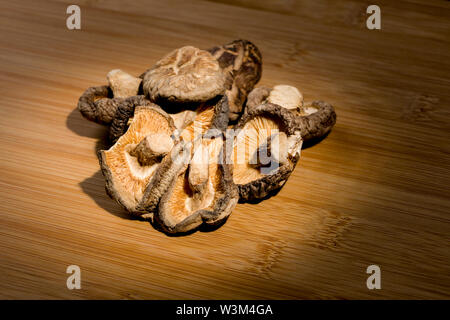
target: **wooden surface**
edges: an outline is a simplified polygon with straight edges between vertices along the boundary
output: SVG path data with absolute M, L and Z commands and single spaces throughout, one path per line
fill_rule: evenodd
M 273 1 L 198 1 L 194 0 L 138 1 L 126 5 L 119 1 L 0 1 L 0 297 L 10 299 L 22 298 L 93 299 L 213 299 L 394 298 L 450 298 L 450 157 L 450 1 L 375 1 L 381 7 L 382 31 L 370 31 L 365 26 L 367 1 L 283 1 L 279 6 Z M 78 98 L 85 88 L 106 83 L 106 72 L 117 67 L 137 76 L 170 50 L 188 44 L 205 48 L 237 38 L 251 39 L 261 49 L 264 61 L 262 85 L 290 84 L 299 87 L 307 101 L 320 98 L 336 106 L 338 121 L 330 135 L 319 144 L 303 150 L 299 164 L 286 185 L 277 196 L 258 204 L 239 204 L 225 225 L 214 232 L 199 232 L 183 237 L 170 237 L 154 229 L 148 222 L 130 219 L 106 194 L 95 151 L 103 147 L 107 129 L 83 119 L 75 108 Z M 82 30 L 72 31 L 66 29 L 66 6 L 79 2 L 82 12 Z M 73 264 L 81 267 L 82 290 L 66 289 L 66 267 Z M 382 290 L 368 290 L 366 268 L 373 263 L 381 267 Z

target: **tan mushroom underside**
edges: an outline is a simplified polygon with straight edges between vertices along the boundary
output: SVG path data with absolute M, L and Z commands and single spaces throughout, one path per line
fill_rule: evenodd
M 185 141 L 192 141 L 197 137 L 203 135 L 207 130 L 211 128 L 215 113 L 214 106 L 203 106 L 198 109 L 194 121 L 190 122 L 182 131 L 180 137 Z
M 133 212 L 141 201 L 146 188 L 149 183 L 160 162 L 147 166 L 140 164 L 137 157 L 130 154 L 145 137 L 150 134 L 164 134 L 171 135 L 174 129 L 173 123 L 168 122 L 169 117 L 163 114 L 163 111 L 153 107 L 136 107 L 134 118 L 127 132 L 108 150 L 101 151 L 101 163 L 107 182 L 108 191 L 115 200 L 119 201 L 128 211 Z
M 171 226 L 178 224 L 198 210 L 213 210 L 214 204 L 220 191 L 221 182 L 220 184 L 221 175 L 219 169 L 218 159 L 223 145 L 223 140 L 219 138 L 214 139 L 206 139 L 202 140 L 203 147 L 208 148 L 208 156 L 209 160 L 208 169 L 208 179 L 204 189 L 198 199 L 195 192 L 191 187 L 189 181 L 189 168 L 180 173 L 174 184 L 171 196 L 165 205 L 165 223 Z
M 233 180 L 235 184 L 245 184 L 259 179 L 265 176 L 258 167 L 252 166 L 250 163 L 252 158 L 260 145 L 266 143 L 267 139 L 273 135 L 278 134 L 281 130 L 279 122 L 271 118 L 259 116 L 248 121 L 244 126 L 242 130 L 238 132 L 234 142 L 232 156 L 234 168 L 233 173 Z

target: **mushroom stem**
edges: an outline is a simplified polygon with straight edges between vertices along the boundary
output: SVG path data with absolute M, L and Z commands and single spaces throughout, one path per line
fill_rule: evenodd
M 190 188 L 194 193 L 194 198 L 201 197 L 202 192 L 205 188 L 206 185 L 209 178 L 209 151 L 206 146 L 200 145 L 195 151 L 189 166 L 189 175 L 188 179 Z
M 148 166 L 160 161 L 173 147 L 173 140 L 169 135 L 156 133 L 154 134 L 150 134 L 145 137 L 134 149 L 130 151 L 130 155 L 136 157 L 141 166 Z
M 275 134 L 270 137 L 271 141 L 271 157 L 277 162 L 282 165 L 283 164 L 287 162 L 288 152 L 288 147 L 287 136 L 284 132 L 280 132 Z
M 267 141 L 260 145 L 249 160 L 250 165 L 257 168 L 262 167 L 276 165 L 281 165 L 287 162 L 288 152 L 288 146 L 287 137 L 284 132 L 280 132 L 273 134 L 267 138 Z
M 114 97 L 118 97 L 125 98 L 130 96 L 134 96 L 138 94 L 140 84 L 142 81 L 142 79 L 134 77 L 131 75 L 119 69 L 115 69 L 110 71 L 107 75 L 107 79 L 110 87 L 113 93 Z
M 278 85 L 273 87 L 269 94 L 267 98 L 267 102 L 279 105 L 285 108 L 290 110 L 294 110 L 303 106 L 303 96 L 300 91 L 296 88 L 292 86 L 286 85 Z

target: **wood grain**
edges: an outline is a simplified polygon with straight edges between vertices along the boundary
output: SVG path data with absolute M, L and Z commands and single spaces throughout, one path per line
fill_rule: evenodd
M 0 198 L 0 297 L 6 299 L 301 299 L 317 298 L 350 299 L 450 298 L 450 143 L 450 3 L 446 1 L 376 1 L 382 11 L 382 30 L 368 31 L 365 24 L 367 1 L 282 1 L 279 6 L 273 1 L 199 1 L 195 0 L 137 1 L 126 4 L 119 0 L 103 1 L 26 1 L 0 1 Z M 261 85 L 291 84 L 298 87 L 308 101 L 320 98 L 336 106 L 338 121 L 330 135 L 319 144 L 303 150 L 299 164 L 286 185 L 277 196 L 257 204 L 239 204 L 225 225 L 212 232 L 199 232 L 183 237 L 170 237 L 156 230 L 147 222 L 130 219 L 106 194 L 95 151 L 104 147 L 107 129 L 84 120 L 75 108 L 79 95 L 89 86 L 105 84 L 107 71 L 118 67 L 137 76 L 168 51 L 187 44 L 205 48 L 236 38 L 248 38 L 260 47 L 265 61 Z M 82 11 L 82 30 L 70 31 L 64 26 L 68 3 L 79 3 Z M 382 274 L 382 290 L 367 290 L 365 269 L 372 264 L 380 265 Z M 82 290 L 66 289 L 66 267 L 72 264 L 80 265 L 82 273 Z

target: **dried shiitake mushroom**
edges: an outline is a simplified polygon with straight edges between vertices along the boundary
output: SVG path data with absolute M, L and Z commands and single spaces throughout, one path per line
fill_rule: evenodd
M 98 123 L 111 126 L 110 133 L 110 140 L 113 144 L 125 132 L 132 117 L 136 105 L 147 105 L 151 102 L 155 102 L 171 115 L 178 130 L 182 130 L 193 121 L 200 108 L 206 104 L 213 105 L 222 94 L 226 94 L 230 119 L 235 120 L 239 117 L 248 94 L 261 77 L 262 63 L 261 55 L 257 47 L 248 40 L 236 40 L 226 45 L 214 47 L 208 50 L 202 50 L 189 46 L 184 47 L 174 50 L 137 78 L 126 73 L 119 69 L 112 70 L 107 74 L 108 86 L 93 87 L 86 90 L 79 99 L 78 108 L 85 118 Z
M 319 100 L 304 106 L 302 93 L 296 88 L 288 85 L 254 88 L 262 74 L 262 57 L 257 47 L 248 40 L 236 40 L 230 43 L 205 50 L 187 46 L 172 51 L 140 76 L 135 77 L 118 69 L 112 70 L 107 74 L 108 85 L 88 88 L 79 99 L 78 108 L 85 118 L 110 127 L 110 140 L 114 146 L 98 153 L 101 169 L 106 181 L 106 190 L 109 196 L 120 204 L 130 213 L 145 218 L 152 218 L 166 233 L 183 233 L 193 230 L 203 224 L 216 226 L 225 221 L 239 200 L 244 201 L 259 200 L 265 198 L 284 185 L 298 162 L 303 142 L 326 135 L 335 124 L 336 115 L 332 106 Z M 238 122 L 234 127 L 229 124 L 229 120 Z
M 111 89 L 107 86 L 97 86 L 88 88 L 80 97 L 78 103 L 78 109 L 83 116 L 87 119 L 95 122 L 100 124 L 107 125 L 111 123 L 114 118 L 116 111 L 118 107 L 119 103 L 123 101 L 123 98 L 114 98 Z
M 212 126 L 222 130 L 228 124 L 228 100 L 224 95 L 226 77 L 217 60 L 207 51 L 190 46 L 186 46 L 173 51 L 159 61 L 142 75 L 143 81 L 143 91 L 151 101 L 155 101 L 171 115 L 178 130 L 187 134 L 184 129 L 189 128 L 194 129 L 208 118 L 213 122 Z M 113 123 L 113 128 L 118 127 Z
M 332 105 L 326 102 L 322 101 L 314 101 L 310 103 L 303 106 L 297 113 L 296 121 L 296 125 L 301 131 L 302 138 L 306 141 L 317 139 L 324 137 L 327 133 L 331 131 L 336 122 L 336 114 Z
M 82 115 L 89 120 L 104 125 L 109 125 L 115 117 L 119 104 L 124 102 L 127 103 L 127 98 L 135 96 L 139 93 L 140 84 L 142 80 L 134 77 L 118 69 L 116 69 L 109 72 L 107 76 L 109 85 L 90 87 L 79 97 L 78 108 Z
M 153 206 L 160 200 L 154 198 L 164 193 L 164 184 L 158 179 L 161 175 L 168 174 L 166 169 L 171 167 L 171 163 L 175 157 L 168 156 L 175 148 L 180 148 L 178 140 L 172 141 L 171 137 L 175 129 L 172 119 L 158 106 L 137 106 L 135 112 L 133 121 L 125 134 L 108 150 L 99 151 L 99 159 L 103 174 L 106 180 L 106 190 L 109 195 L 131 213 L 141 215 L 147 212 L 144 207 L 148 208 L 150 202 Z M 168 144 L 164 145 L 159 142 Z M 163 161 L 164 165 L 160 165 Z
M 227 89 L 225 94 L 227 95 L 229 104 L 229 117 L 231 121 L 236 120 L 242 114 L 243 107 L 249 93 L 254 87 L 256 83 L 260 80 L 262 72 L 262 56 L 258 48 L 252 42 L 245 40 L 236 40 L 225 45 L 214 47 L 208 50 L 218 61 L 220 66 L 226 75 L 226 83 Z
M 155 66 L 148 70 L 143 77 L 143 91 L 151 100 L 163 106 L 166 102 L 173 103 L 194 103 L 203 102 L 214 98 L 219 95 L 222 95 L 225 89 L 225 76 L 221 69 L 217 60 L 207 51 L 190 46 L 185 46 L 171 52 L 156 63 Z
M 279 105 L 291 111 L 295 116 L 295 125 L 301 132 L 302 138 L 304 142 L 314 139 L 320 138 L 326 135 L 332 128 L 336 121 L 336 114 L 333 107 L 328 103 L 321 101 L 314 101 L 308 104 L 303 104 L 303 97 L 296 87 L 285 85 L 278 85 L 272 88 L 260 87 L 253 89 L 248 96 L 246 109 L 250 110 L 262 104 L 267 102 Z
M 210 225 L 218 225 L 230 215 L 239 198 L 238 191 L 232 180 L 232 167 L 226 153 L 225 143 L 222 134 L 211 138 L 205 137 L 195 144 L 193 155 L 189 163 L 178 171 L 166 193 L 162 196 L 159 206 L 158 214 L 155 218 L 167 233 L 183 233 L 194 229 L 203 223 Z
M 271 192 L 282 187 L 294 169 L 299 158 L 302 142 L 300 131 L 296 129 L 295 118 L 291 112 L 284 108 L 271 103 L 265 103 L 246 111 L 234 128 L 235 135 L 232 156 L 234 168 L 233 173 L 233 181 L 238 187 L 241 201 L 261 199 L 271 194 Z

